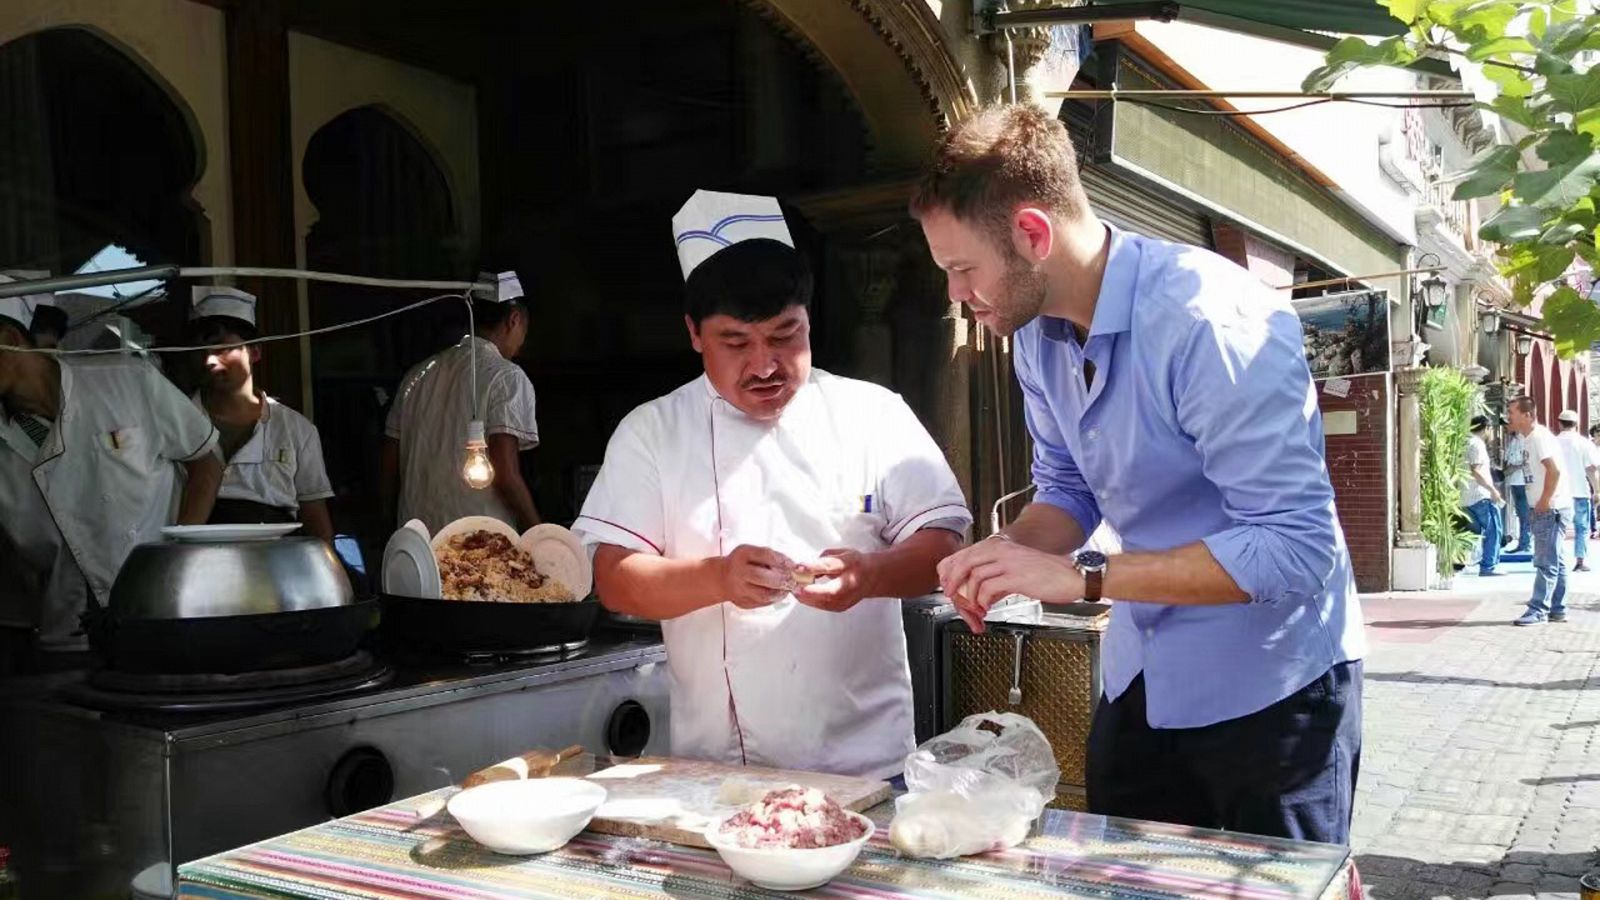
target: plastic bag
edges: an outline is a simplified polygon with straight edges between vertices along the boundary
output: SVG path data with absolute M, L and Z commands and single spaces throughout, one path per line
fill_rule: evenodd
M 1056 791 L 1061 772 L 1047 738 L 1029 718 L 1015 714 L 991 712 L 965 718 L 956 728 L 923 744 L 905 759 L 905 778 L 909 792 L 896 799 L 896 813 L 890 827 L 890 843 L 907 856 L 944 859 L 1010 847 L 1021 842 Z

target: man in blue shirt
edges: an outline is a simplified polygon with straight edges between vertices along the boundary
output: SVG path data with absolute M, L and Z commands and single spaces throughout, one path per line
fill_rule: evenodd
M 1337 843 L 1347 842 L 1360 749 L 1362 626 L 1346 543 L 1335 514 L 1315 389 L 1303 354 L 1300 324 L 1287 298 L 1211 252 L 1121 231 L 1097 220 L 1078 181 L 1075 152 L 1062 125 L 1037 107 L 1011 106 L 988 110 L 947 134 L 911 203 L 936 262 L 948 275 L 949 293 L 994 333 L 1013 336 L 1015 367 L 1034 444 L 1035 499 L 1001 535 L 963 550 L 940 565 L 941 586 L 975 630 L 990 603 L 1016 592 L 1051 602 L 1116 598 L 1104 644 L 1104 691 L 1088 742 L 1088 803 L 1098 813 Z M 1109 557 L 1079 549 L 1103 519 L 1117 532 L 1126 551 Z

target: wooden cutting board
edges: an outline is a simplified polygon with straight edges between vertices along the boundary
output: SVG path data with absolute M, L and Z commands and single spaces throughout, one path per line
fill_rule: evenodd
M 626 837 L 639 837 L 695 847 L 710 847 L 702 835 L 705 828 L 758 799 L 768 791 L 792 785 L 819 788 L 846 809 L 861 812 L 890 799 L 891 789 L 887 782 L 863 778 L 646 756 L 596 772 L 588 777 L 607 788 L 608 799 L 588 825 L 590 831 Z

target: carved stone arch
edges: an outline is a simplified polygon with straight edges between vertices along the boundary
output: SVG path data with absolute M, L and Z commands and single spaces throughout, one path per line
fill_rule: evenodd
M 747 0 L 781 31 L 807 48 L 811 56 L 842 82 L 867 124 L 877 163 L 888 170 L 911 170 L 920 166 L 942 129 L 971 115 L 978 107 L 976 91 L 946 40 L 944 26 L 925 0 Z

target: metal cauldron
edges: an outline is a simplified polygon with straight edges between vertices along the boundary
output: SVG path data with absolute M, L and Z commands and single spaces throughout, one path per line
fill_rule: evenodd
M 285 537 L 272 540 L 239 542 L 163 542 L 142 544 L 133 549 L 119 571 L 110 593 L 110 611 L 122 619 L 182 619 L 291 612 L 347 606 L 356 600 L 348 577 L 329 545 L 313 537 Z
M 357 600 L 346 573 L 327 544 L 315 538 L 301 537 L 265 541 L 198 543 L 164 542 L 136 546 L 119 571 L 106 608 L 92 610 L 84 617 L 90 643 L 112 669 L 129 672 L 188 673 L 233 673 L 311 666 L 340 660 L 355 652 L 363 637 L 377 626 L 380 614 L 376 599 Z

